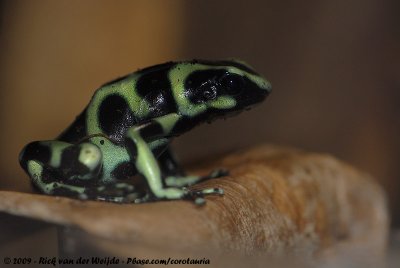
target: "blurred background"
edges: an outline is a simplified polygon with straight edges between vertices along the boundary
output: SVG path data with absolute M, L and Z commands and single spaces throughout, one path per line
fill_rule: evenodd
M 256 109 L 231 119 L 200 127 L 177 139 L 174 145 L 182 161 L 190 162 L 212 155 L 265 142 L 294 146 L 314 151 L 330 153 L 374 175 L 388 192 L 393 225 L 400 227 L 400 37 L 400 1 L 392 0 L 281 1 L 276 0 L 260 1 L 92 1 L 61 1 L 40 0 L 36 1 L 0 1 L 0 146 L 0 189 L 29 191 L 29 180 L 18 165 L 18 153 L 25 144 L 33 140 L 51 139 L 67 127 L 88 102 L 96 88 L 105 82 L 143 67 L 171 60 L 198 58 L 213 59 L 236 58 L 246 61 L 271 81 L 274 89 L 268 100 Z

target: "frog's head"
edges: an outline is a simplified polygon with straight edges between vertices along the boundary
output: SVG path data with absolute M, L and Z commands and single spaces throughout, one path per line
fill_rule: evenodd
M 248 109 L 261 102 L 267 97 L 271 90 L 271 84 L 258 74 L 250 67 L 241 62 L 235 61 L 197 61 L 183 62 L 178 64 L 171 70 L 170 75 L 171 82 L 174 87 L 175 100 L 177 100 L 180 113 L 191 118 L 197 118 L 203 121 L 212 121 L 217 118 L 222 117 L 226 117 Z

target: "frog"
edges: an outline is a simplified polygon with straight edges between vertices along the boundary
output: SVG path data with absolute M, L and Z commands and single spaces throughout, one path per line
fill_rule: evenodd
M 227 118 L 249 109 L 265 100 L 271 91 L 271 84 L 246 63 L 236 60 L 187 60 L 183 61 L 168 62 L 148 67 L 118 78 L 103 85 L 95 91 L 89 103 L 70 125 L 53 140 L 34 141 L 27 144 L 19 154 L 20 165 L 30 178 L 33 188 L 43 194 L 76 198 L 82 200 L 94 200 L 121 203 L 140 203 L 164 200 L 191 200 L 198 205 L 205 204 L 205 197 L 209 195 L 223 195 L 223 188 L 209 188 L 194 190 L 192 186 L 207 180 L 228 176 L 228 171 L 224 169 L 213 170 L 207 175 L 187 175 L 177 160 L 171 149 L 171 142 L 177 137 L 204 123 L 210 123 L 219 118 Z

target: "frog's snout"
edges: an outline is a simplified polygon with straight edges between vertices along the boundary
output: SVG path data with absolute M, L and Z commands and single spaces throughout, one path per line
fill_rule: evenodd
M 235 96 L 236 106 L 232 109 L 234 112 L 248 110 L 264 101 L 269 95 L 271 91 L 271 84 L 267 80 L 263 79 L 259 84 L 251 82 L 246 83 L 243 87 L 241 93 Z M 235 113 L 231 113 L 231 115 L 235 115 Z M 258 85 L 261 84 L 262 86 Z

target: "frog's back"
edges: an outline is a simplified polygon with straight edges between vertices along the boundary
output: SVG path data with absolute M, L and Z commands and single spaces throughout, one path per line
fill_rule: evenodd
M 171 84 L 168 75 L 169 71 L 176 63 L 169 62 L 147 68 L 109 82 L 97 89 L 88 105 L 84 110 L 75 120 L 58 138 L 58 140 L 74 143 L 78 142 L 92 135 L 105 135 L 117 143 L 123 142 L 124 137 L 126 130 L 135 125 L 139 125 L 151 119 L 170 113 L 176 112 L 177 108 L 173 96 Z

